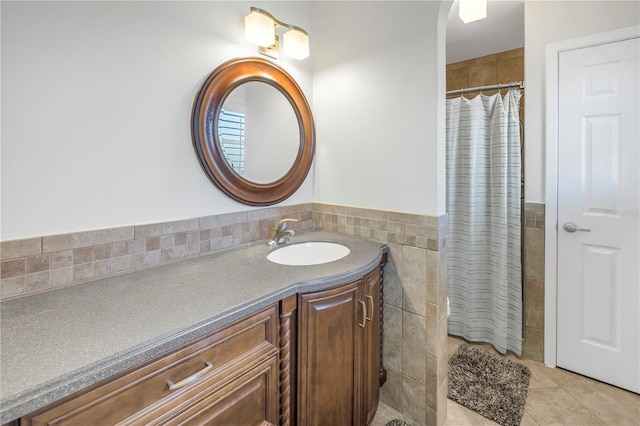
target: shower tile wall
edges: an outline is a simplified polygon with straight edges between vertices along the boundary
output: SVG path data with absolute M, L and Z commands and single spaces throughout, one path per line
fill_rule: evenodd
M 446 68 L 446 91 L 461 89 L 493 85 L 518 81 L 524 81 L 524 48 L 519 48 L 455 63 L 448 64 Z M 525 95 L 521 99 L 520 121 L 524 124 L 524 109 Z M 494 90 L 492 91 L 482 91 L 486 95 L 490 95 L 498 92 Z M 464 96 L 469 98 L 474 97 L 477 93 L 471 93 Z
M 485 86 L 524 80 L 524 49 L 520 48 L 495 54 L 446 65 L 447 80 L 446 91 L 467 88 Z M 483 94 L 492 94 L 497 92 L 495 91 L 484 91 Z M 468 94 L 469 98 L 476 94 Z

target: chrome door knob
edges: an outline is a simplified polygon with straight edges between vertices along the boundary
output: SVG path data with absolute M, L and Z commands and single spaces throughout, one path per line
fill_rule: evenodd
M 591 230 L 589 229 L 581 228 L 576 224 L 572 222 L 568 222 L 564 224 L 563 225 L 563 229 L 567 232 L 572 233 L 577 231 L 590 232 Z

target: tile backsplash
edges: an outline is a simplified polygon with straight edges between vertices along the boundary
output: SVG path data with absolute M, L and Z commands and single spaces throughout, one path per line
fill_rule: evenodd
M 120 227 L 30 238 L 2 242 L 0 249 L 0 299 L 12 298 L 88 281 L 95 279 L 205 254 L 218 250 L 268 238 L 280 219 L 285 216 L 296 218 L 300 221 L 291 225 L 294 230 L 307 230 L 312 228 L 312 203 L 291 206 L 275 207 L 167 222 Z

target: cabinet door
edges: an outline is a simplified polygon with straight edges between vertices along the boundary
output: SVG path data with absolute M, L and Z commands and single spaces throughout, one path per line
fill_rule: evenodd
M 373 420 L 378 406 L 380 387 L 379 369 L 380 363 L 380 341 L 381 337 L 380 316 L 381 303 L 380 276 L 380 270 L 377 268 L 364 277 L 363 290 L 367 310 L 366 325 L 364 329 L 364 340 L 362 388 L 363 414 L 366 424 L 370 424 Z
M 361 279 L 337 288 L 299 296 L 299 359 L 298 412 L 299 426 L 316 425 L 349 426 L 362 424 L 361 392 L 362 346 L 362 328 L 358 324 L 364 324 L 364 304 L 361 293 Z

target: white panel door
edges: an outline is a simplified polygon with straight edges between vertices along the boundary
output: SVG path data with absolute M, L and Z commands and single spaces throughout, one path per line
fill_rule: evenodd
M 639 70 L 638 61 L 640 49 L 639 38 L 563 52 L 559 55 L 558 160 L 557 366 L 636 392 L 640 392 L 640 194 Z

